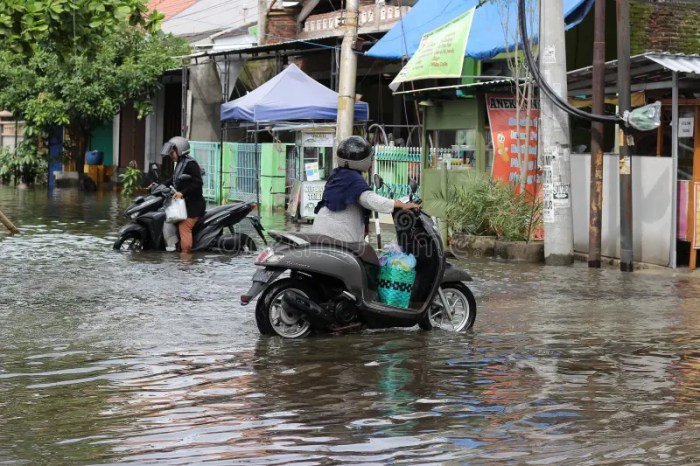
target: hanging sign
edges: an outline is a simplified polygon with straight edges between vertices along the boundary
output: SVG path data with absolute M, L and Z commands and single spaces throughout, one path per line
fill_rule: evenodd
M 535 170 L 538 144 L 539 103 L 533 98 L 529 118 L 526 115 L 526 109 L 521 109 L 519 123 L 517 116 L 517 108 L 514 96 L 509 94 L 487 94 L 486 99 L 490 128 L 493 144 L 494 155 L 492 169 L 492 178 L 519 185 L 521 177 L 521 163 L 527 163 L 527 172 L 526 189 L 533 194 L 539 181 L 540 172 Z
M 424 79 L 461 78 L 466 48 L 474 14 L 475 8 L 473 8 L 440 27 L 423 35 L 419 47 L 413 56 L 403 68 L 389 86 L 394 91 L 404 82 Z
M 685 118 L 679 118 L 679 129 L 678 138 L 692 138 L 694 134 L 695 121 L 693 117 L 687 117 Z
M 307 181 L 302 183 L 300 205 L 299 203 L 300 217 L 306 219 L 310 219 L 315 217 L 315 209 L 317 204 L 321 201 L 326 182 L 327 181 Z

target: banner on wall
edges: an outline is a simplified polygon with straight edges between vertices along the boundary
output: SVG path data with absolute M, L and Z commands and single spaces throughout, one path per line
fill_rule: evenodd
M 538 142 L 539 102 L 533 98 L 532 107 L 529 117 L 529 132 L 527 132 L 528 120 L 525 109 L 520 110 L 520 123 L 518 127 L 517 112 L 515 97 L 511 94 L 486 94 L 486 102 L 490 128 L 494 151 L 492 170 L 493 178 L 519 185 L 521 177 L 521 154 L 527 153 L 527 174 L 526 189 L 533 194 L 537 186 L 541 185 L 541 172 L 535 169 L 536 165 Z M 526 160 L 523 155 L 522 160 Z

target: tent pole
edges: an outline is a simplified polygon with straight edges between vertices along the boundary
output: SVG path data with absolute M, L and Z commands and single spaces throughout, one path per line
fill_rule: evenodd
M 257 202 L 258 212 L 259 216 L 261 211 L 260 198 L 260 159 L 259 136 L 258 137 L 259 126 L 257 122 L 255 124 L 255 157 L 256 179 L 255 183 L 256 187 L 256 196 Z
M 224 201 L 223 190 L 223 152 L 224 136 L 224 132 L 226 129 L 226 123 L 222 121 L 220 131 L 219 157 L 219 165 L 218 169 L 219 173 L 219 178 L 218 191 L 217 196 L 219 205 L 223 205 Z

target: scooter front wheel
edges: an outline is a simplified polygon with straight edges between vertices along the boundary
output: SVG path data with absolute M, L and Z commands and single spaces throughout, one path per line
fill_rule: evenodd
M 293 291 L 307 298 L 314 300 L 316 295 L 313 289 L 306 283 L 300 280 L 288 278 L 279 281 L 270 286 L 261 298 L 256 308 L 256 323 L 261 334 L 268 335 L 276 335 L 291 339 L 305 337 L 311 332 L 311 324 L 304 316 L 292 309 L 284 308 L 282 301 L 283 297 L 289 292 Z
M 427 314 L 420 323 L 420 327 L 425 330 L 429 330 L 435 328 L 457 332 L 469 330 L 473 325 L 476 317 L 476 301 L 470 289 L 465 285 L 461 283 L 448 283 L 441 286 L 441 290 L 447 305 L 447 309 L 439 294 L 435 296 L 433 303 L 428 310 Z
M 113 246 L 113 249 L 118 250 L 143 250 L 143 242 L 139 234 L 135 232 L 128 232 L 117 239 Z

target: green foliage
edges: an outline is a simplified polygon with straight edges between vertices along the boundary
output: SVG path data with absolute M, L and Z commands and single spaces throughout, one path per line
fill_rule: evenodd
M 159 85 L 159 79 L 164 71 L 177 66 L 176 56 L 185 54 L 189 49 L 185 40 L 157 31 L 162 14 L 154 13 L 147 17 L 146 0 L 4 0 L 0 5 L 0 40 L 4 41 L 0 53 L 0 109 L 8 110 L 25 122 L 28 136 L 47 134 L 55 126 L 66 126 L 75 145 L 72 151 L 76 160 L 82 160 L 90 132 L 93 128 L 111 120 L 125 102 L 132 102 L 142 117 L 150 111 L 150 98 Z
M 141 170 L 129 166 L 124 173 L 119 176 L 122 181 L 122 194 L 127 197 L 132 195 L 141 185 L 143 176 Z
M 156 11 L 149 15 L 146 0 L 3 0 L 0 4 L 0 34 L 5 48 L 28 57 L 41 50 L 49 51 L 63 58 L 79 50 L 81 54 L 90 54 L 99 42 L 102 35 L 110 35 L 121 30 L 125 27 L 137 27 L 148 32 L 155 32 L 163 18 L 162 14 Z
M 472 171 L 465 185 L 460 188 L 453 188 L 445 201 L 446 219 L 452 230 L 456 232 L 482 236 L 494 236 L 507 241 L 527 241 L 531 238 L 533 229 L 539 225 L 541 218 L 541 205 L 539 200 L 534 200 L 529 193 L 519 194 L 515 192 L 515 186 L 506 184 L 496 180 L 480 172 Z
M 20 181 L 31 184 L 44 179 L 48 170 L 47 151 L 38 148 L 33 139 L 28 139 L 20 143 L 15 151 L 5 147 L 0 150 L 0 181 L 7 183 L 14 181 L 15 183 Z

